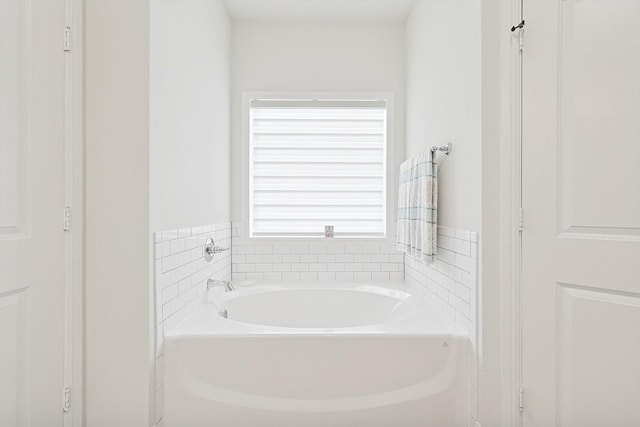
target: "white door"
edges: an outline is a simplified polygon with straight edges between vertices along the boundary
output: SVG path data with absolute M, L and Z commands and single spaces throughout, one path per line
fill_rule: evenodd
M 64 234 L 62 223 L 64 196 L 64 61 L 63 42 L 65 2 L 57 0 L 0 0 L 0 427 L 54 427 L 63 425 L 62 396 L 63 390 L 65 277 Z
M 523 9 L 526 22 L 523 59 L 523 191 L 524 227 L 522 239 L 522 296 L 523 346 L 522 384 L 524 388 L 523 424 L 528 427 L 640 427 L 640 0 L 525 0 Z

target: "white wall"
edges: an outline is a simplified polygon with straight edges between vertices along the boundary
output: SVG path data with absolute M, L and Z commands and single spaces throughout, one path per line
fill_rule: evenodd
M 470 360 L 472 370 L 470 386 L 470 426 L 478 420 L 484 425 L 495 425 L 493 414 L 485 419 L 478 407 L 478 394 L 486 393 L 479 382 L 476 367 L 482 364 L 482 335 L 478 311 L 482 294 L 482 248 L 485 232 L 482 222 L 482 113 L 483 109 L 481 0 L 431 0 L 416 2 L 407 20 L 406 27 L 407 55 L 406 151 L 407 157 L 417 155 L 432 146 L 451 142 L 454 149 L 448 158 L 439 153 L 439 207 L 438 218 L 439 230 L 451 228 L 461 230 L 463 235 L 480 233 L 478 251 L 470 268 L 463 268 L 463 286 L 448 287 L 464 293 L 440 291 L 440 296 L 447 296 L 438 306 L 466 325 L 474 345 Z M 456 268 L 441 268 L 452 251 L 458 255 L 456 247 L 461 248 L 456 231 L 456 239 L 439 235 L 438 260 L 430 266 L 425 267 L 408 258 L 405 267 L 407 281 L 420 284 L 436 294 L 440 288 L 432 277 L 439 277 L 439 273 L 457 273 Z M 465 288 L 471 291 L 467 296 Z M 446 306 L 453 302 L 453 308 Z
M 513 367 L 513 329 L 517 327 L 512 320 L 511 304 L 514 289 L 512 277 L 513 259 L 512 247 L 509 241 L 515 229 L 512 201 L 512 186 L 517 184 L 508 165 L 513 155 L 514 141 L 511 137 L 511 115 L 514 106 L 511 91 L 512 77 L 511 60 L 517 58 L 516 42 L 507 29 L 519 20 L 519 11 L 511 7 L 516 3 L 505 0 L 494 2 L 483 2 L 482 7 L 482 228 L 485 232 L 482 241 L 482 288 L 480 304 L 480 334 L 482 342 L 481 361 L 479 368 L 479 418 L 484 426 L 513 425 L 519 416 L 512 380 L 517 382 Z
M 450 157 L 442 160 L 439 175 L 439 203 L 438 224 L 456 228 L 479 231 L 481 226 L 481 161 L 481 43 L 480 0 L 433 0 L 416 2 L 406 23 L 407 56 L 406 105 L 406 156 L 414 156 L 433 145 L 441 145 L 446 142 L 453 142 L 453 151 Z
M 223 267 L 212 270 L 213 265 L 204 262 L 202 246 L 207 237 L 214 237 L 219 245 L 230 246 L 230 104 L 230 64 L 231 22 L 222 0 L 163 0 L 150 3 L 150 153 L 150 230 L 156 234 L 154 273 L 155 277 L 156 345 L 156 356 L 161 357 L 164 330 L 170 328 L 190 312 L 194 300 L 206 289 L 205 280 L 212 275 L 229 280 L 231 275 L 230 254 Z M 154 421 L 160 423 L 163 414 L 162 361 L 156 363 Z M 214 232 L 210 223 L 225 223 L 225 239 L 217 225 Z
M 228 222 L 230 213 L 229 153 L 230 125 L 229 103 L 230 77 L 230 20 L 222 1 L 192 0 L 165 0 L 150 2 L 150 145 L 151 225 L 152 231 L 214 223 Z
M 499 204 L 501 187 L 500 178 L 500 94 L 501 78 L 509 78 L 501 75 L 500 58 L 500 32 L 496 29 L 501 27 L 499 18 L 499 2 L 487 2 L 483 7 L 483 55 L 482 60 L 483 66 L 482 83 L 483 97 L 482 162 L 483 166 L 482 187 L 482 215 L 483 229 L 494 231 L 485 235 L 482 241 L 483 264 L 482 273 L 483 288 L 481 306 L 481 333 L 483 344 L 482 363 L 479 367 L 479 386 L 482 391 L 479 395 L 479 414 L 483 424 L 488 426 L 501 424 L 500 414 L 501 404 L 500 378 L 502 372 L 509 372 L 502 365 L 500 355 L 501 347 L 500 326 L 500 275 L 501 255 L 499 246 L 501 225 Z
M 149 262 L 150 258 L 149 203 L 149 1 L 117 1 L 86 1 L 85 19 L 86 43 L 85 57 L 86 135 L 86 277 L 85 281 L 86 409 L 86 427 L 139 427 L 149 425 L 150 379 L 152 357 Z
M 153 423 L 153 379 L 154 333 L 151 230 L 187 227 L 229 221 L 229 120 L 230 20 L 221 1 L 134 1 L 115 0 L 87 2 L 86 9 L 86 426 L 147 426 Z
M 395 96 L 395 159 L 397 165 L 404 157 L 404 44 L 404 28 L 402 24 L 348 24 L 268 22 L 237 22 L 233 24 L 232 47 L 232 206 L 232 220 L 243 221 L 243 210 L 248 209 L 244 199 L 247 182 L 244 152 L 246 142 L 242 138 L 242 91 L 259 91 L 308 92 L 312 91 L 355 92 L 393 92 Z M 388 202 L 395 207 L 395 200 L 392 196 Z M 394 179 L 391 188 L 396 188 Z

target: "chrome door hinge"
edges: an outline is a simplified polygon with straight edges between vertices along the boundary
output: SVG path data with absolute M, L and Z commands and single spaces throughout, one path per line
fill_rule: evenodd
M 519 411 L 522 412 L 523 412 L 524 406 L 524 388 L 525 387 L 521 386 L 519 388 Z
M 521 207 L 518 211 L 518 216 L 517 221 L 518 231 L 521 232 L 523 231 L 524 219 L 524 215 L 523 210 Z
M 67 206 L 63 208 L 63 231 L 69 231 L 71 228 L 71 208 Z
M 67 387 L 63 389 L 63 412 L 69 412 L 71 408 L 71 387 Z
M 517 31 L 517 35 L 516 36 L 518 39 L 519 51 L 521 52 L 523 51 L 524 43 L 524 32 L 525 22 L 523 19 L 518 25 L 514 26 L 512 26 L 511 31 L 513 34 Z
M 63 50 L 68 53 L 71 49 L 71 28 L 67 26 L 64 30 L 64 35 Z

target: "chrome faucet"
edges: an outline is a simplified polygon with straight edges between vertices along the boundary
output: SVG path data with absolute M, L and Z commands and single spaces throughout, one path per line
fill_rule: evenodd
M 224 280 L 208 279 L 207 282 L 207 288 L 210 289 L 217 286 L 221 286 L 224 287 L 226 293 L 227 292 L 235 290 L 235 287 L 230 283 L 232 282 Z

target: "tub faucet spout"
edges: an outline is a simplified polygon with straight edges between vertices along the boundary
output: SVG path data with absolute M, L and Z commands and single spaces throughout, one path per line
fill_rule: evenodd
M 210 289 L 217 286 L 221 286 L 224 287 L 226 293 L 227 292 L 235 290 L 234 286 L 232 285 L 230 281 L 222 280 L 208 279 L 207 282 L 207 288 Z

